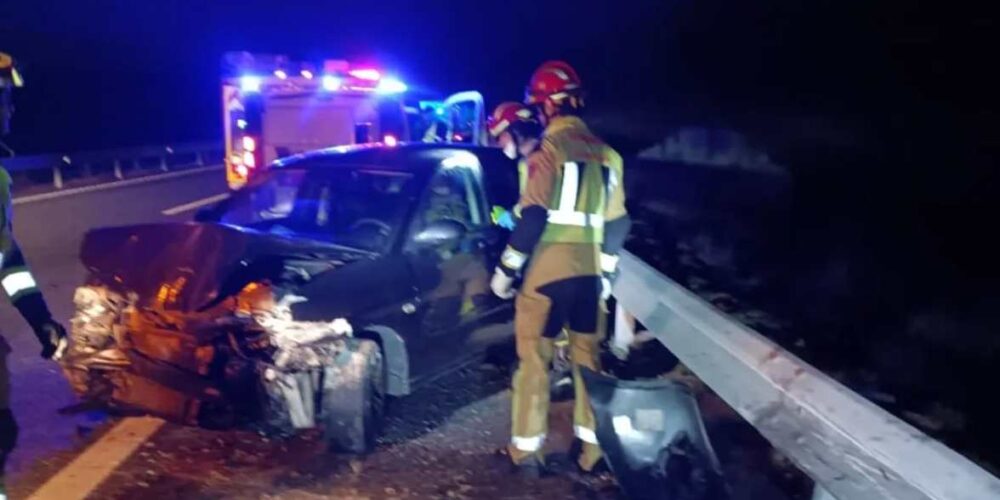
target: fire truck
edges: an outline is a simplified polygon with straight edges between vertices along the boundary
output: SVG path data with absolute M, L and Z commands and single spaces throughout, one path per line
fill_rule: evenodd
M 240 52 L 224 55 L 222 92 L 226 175 L 229 187 L 237 190 L 276 159 L 315 149 L 354 144 L 377 143 L 392 146 L 404 141 L 485 143 L 485 113 L 482 96 L 477 92 L 462 92 L 442 101 L 430 100 L 408 102 L 408 86 L 396 76 L 370 65 L 353 65 L 343 60 L 326 60 L 321 64 L 293 61 L 285 56 L 252 54 Z

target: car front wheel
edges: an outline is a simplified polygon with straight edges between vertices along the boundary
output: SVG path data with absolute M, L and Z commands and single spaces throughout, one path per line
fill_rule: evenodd
M 386 395 L 384 365 L 381 351 L 377 343 L 363 339 L 351 342 L 347 354 L 348 358 L 342 368 L 340 380 L 324 382 L 324 413 L 326 441 L 331 451 L 360 454 L 367 453 L 374 449 L 383 421 Z

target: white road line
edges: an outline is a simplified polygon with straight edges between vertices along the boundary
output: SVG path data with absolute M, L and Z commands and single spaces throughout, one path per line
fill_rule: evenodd
M 222 170 L 222 166 L 217 165 L 204 167 L 162 174 L 152 175 L 131 179 L 75 188 L 13 198 L 13 204 L 18 205 L 54 199 L 76 195 L 154 182 L 193 175 L 216 170 Z
M 125 418 L 33 493 L 27 500 L 83 500 L 95 489 L 140 446 L 164 424 L 163 420 L 151 417 Z
M 215 195 L 188 203 L 166 209 L 161 212 L 164 215 L 171 216 L 199 208 L 203 206 L 212 204 L 226 199 L 229 197 L 229 193 L 223 193 L 221 194 Z

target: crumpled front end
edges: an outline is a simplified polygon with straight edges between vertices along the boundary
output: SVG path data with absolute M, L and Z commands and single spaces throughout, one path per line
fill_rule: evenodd
M 293 320 L 289 306 L 302 299 L 286 293 L 280 297 L 269 284 L 260 282 L 247 285 L 237 294 L 197 313 L 181 312 L 158 306 L 170 301 L 171 290 L 166 285 L 155 301 L 140 301 L 135 293 L 122 293 L 101 285 L 80 286 L 73 299 L 77 310 L 72 320 L 70 349 L 62 364 L 65 373 L 76 394 L 87 402 L 121 411 L 151 413 L 179 423 L 216 427 L 259 422 L 272 430 L 283 431 L 312 427 L 321 421 L 322 413 L 315 408 L 327 378 L 347 376 L 337 369 L 349 348 L 352 327 L 343 318 L 328 322 L 305 322 Z

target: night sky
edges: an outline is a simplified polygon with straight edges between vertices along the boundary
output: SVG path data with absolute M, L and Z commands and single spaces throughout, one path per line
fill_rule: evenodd
M 981 69 L 992 60 L 988 40 L 996 26 L 994 14 L 954 8 L 946 12 L 908 2 L 761 1 L 745 2 L 715 0 L 645 1 L 400 1 L 332 2 L 291 0 L 127 1 L 6 0 L 0 3 L 0 47 L 20 60 L 28 86 L 17 95 L 18 111 L 9 143 L 22 152 L 81 149 L 216 138 L 219 134 L 219 59 L 224 50 L 247 50 L 321 59 L 325 57 L 369 61 L 394 70 L 415 86 L 443 94 L 470 88 L 482 90 L 490 103 L 519 97 L 532 68 L 546 58 L 565 58 L 577 66 L 589 86 L 593 110 L 654 129 L 685 122 L 757 128 L 757 119 L 823 116 L 823 120 L 892 121 L 901 113 L 935 123 L 993 119 L 981 104 L 997 81 Z

